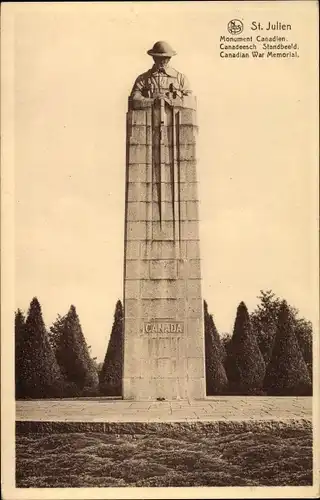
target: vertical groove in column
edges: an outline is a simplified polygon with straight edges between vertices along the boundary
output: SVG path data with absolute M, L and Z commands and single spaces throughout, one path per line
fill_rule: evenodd
M 162 229 L 162 222 L 163 218 L 162 214 L 164 197 L 162 192 L 165 188 L 162 182 L 163 176 L 163 170 L 165 167 L 164 162 L 165 164 L 165 153 L 164 155 L 165 147 L 164 141 L 165 113 L 165 103 L 164 99 L 160 99 L 160 107 L 159 136 L 159 155 L 160 153 L 159 162 L 159 172 L 160 194 L 160 215 L 159 213 L 160 221 L 160 229 Z
M 158 209 L 159 213 L 160 227 L 161 227 L 162 216 L 161 209 L 162 200 L 161 191 L 161 158 L 162 154 L 161 147 L 161 138 L 160 115 L 160 110 L 158 106 L 157 107 L 155 102 L 152 106 L 152 182 L 151 203 L 157 201 Z M 154 184 L 156 186 L 157 200 L 154 199 Z M 156 219 L 153 212 L 153 221 L 157 220 Z
M 152 114 L 152 110 L 146 109 L 145 114 L 145 120 L 146 142 L 146 146 L 145 167 L 146 175 L 145 180 L 146 178 L 146 196 L 145 200 L 148 201 L 148 197 L 147 193 L 148 189 L 148 183 L 150 180 L 148 177 L 148 148 L 151 148 L 151 190 L 153 189 L 153 156 L 152 135 L 153 125 Z M 145 237 L 145 244 L 146 252 L 148 252 L 148 247 L 147 243 L 148 239 L 148 226 L 150 223 L 152 227 L 153 209 L 153 204 L 151 201 L 151 222 L 149 219 L 148 214 L 150 217 L 150 210 L 146 214 Z M 150 144 L 148 144 L 148 122 L 151 129 L 150 140 Z M 139 262 L 141 259 L 141 244 L 139 243 L 140 247 L 139 248 Z M 149 124 L 148 114 L 150 118 L 150 122 Z M 141 295 L 139 293 L 139 298 Z
M 158 131 L 159 149 L 158 147 L 159 153 L 159 163 L 157 168 L 158 170 L 158 177 L 159 185 L 158 183 L 159 188 L 158 193 L 159 208 L 159 212 L 160 228 L 162 227 L 162 186 L 161 182 L 162 178 L 161 174 L 162 166 L 162 152 L 163 154 L 162 147 L 162 134 L 161 113 L 161 106 L 160 109 L 160 118 Z
M 177 168 L 178 200 L 178 217 L 179 237 L 179 246 L 181 249 L 181 195 L 180 188 L 181 190 L 180 181 L 180 112 L 178 111 L 177 110 L 175 122 L 176 134 L 176 143 L 177 159 L 176 164 L 177 162 Z
M 171 127 L 172 128 L 171 135 L 171 160 L 170 165 L 172 198 L 172 206 L 173 228 L 173 238 L 176 243 L 176 237 L 177 233 L 176 228 L 176 211 L 175 206 L 176 198 L 175 194 L 176 184 L 176 171 L 175 138 L 175 111 L 173 106 L 171 109 L 172 114 Z

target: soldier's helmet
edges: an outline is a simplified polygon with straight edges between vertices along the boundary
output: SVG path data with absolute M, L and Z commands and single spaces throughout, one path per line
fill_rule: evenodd
M 176 55 L 176 53 L 168 43 L 164 41 L 157 41 L 151 49 L 147 51 L 147 54 L 154 57 L 171 57 L 175 55 Z

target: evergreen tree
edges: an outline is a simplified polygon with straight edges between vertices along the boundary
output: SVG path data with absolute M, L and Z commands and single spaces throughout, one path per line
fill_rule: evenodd
M 23 370 L 22 361 L 23 361 L 22 352 L 23 344 L 25 336 L 25 319 L 24 315 L 19 308 L 15 313 L 15 394 L 17 399 L 24 396 L 23 392 L 23 388 L 21 384 Z
M 313 372 L 313 333 L 312 326 L 311 322 L 304 319 L 297 319 L 295 323 L 294 330 L 298 343 L 300 349 L 302 353 L 305 363 L 306 363 L 311 381 L 312 382 L 313 375 L 312 370 Z
M 232 393 L 247 394 L 257 394 L 261 393 L 265 372 L 265 364 L 262 355 L 258 346 L 256 338 L 252 331 L 248 311 L 245 304 L 241 302 L 237 310 L 237 314 L 235 322 L 233 335 L 229 345 L 229 352 L 226 366 L 227 370 L 227 374 L 230 384 L 230 389 Z
M 54 351 L 55 353 L 61 337 L 63 335 L 65 322 L 66 320 L 66 316 L 61 316 L 59 313 L 56 320 L 52 325 L 51 324 L 48 334 L 49 341 Z
M 53 324 L 50 327 L 48 334 L 50 344 L 57 358 L 57 350 L 59 345 L 63 342 L 62 339 L 65 329 L 66 317 L 67 315 L 62 316 L 58 314 L 57 318 Z M 64 380 L 64 397 L 78 397 L 82 395 L 81 389 L 73 382 L 69 380 L 64 366 L 60 366 Z M 61 359 L 57 359 L 58 362 Z
M 20 366 L 19 393 L 20 397 L 41 398 L 61 396 L 63 388 L 63 379 L 53 351 L 49 342 L 42 316 L 41 307 L 36 297 L 32 299 L 25 324 L 24 337 L 19 349 Z M 19 321 L 22 326 L 20 317 Z
M 253 331 L 257 339 L 259 347 L 264 358 L 266 366 L 267 366 L 271 358 L 272 351 L 277 324 L 281 300 L 270 290 L 265 291 L 261 290 L 258 298 L 260 302 L 257 307 L 250 316 Z
M 82 330 L 81 325 L 75 308 L 72 304 L 67 315 L 57 320 L 54 327 L 56 347 L 56 357 L 62 373 L 66 381 L 69 385 L 69 389 L 76 387 L 79 392 L 71 395 L 79 395 L 80 393 L 95 394 L 98 388 L 98 376 L 94 365 L 90 357 L 89 352 Z
M 278 321 L 282 300 L 278 297 L 270 290 L 265 291 L 261 290 L 258 298 L 260 302 L 257 307 L 250 316 L 253 330 L 257 338 L 258 344 L 267 366 L 271 358 Z M 298 310 L 294 307 L 287 305 L 289 314 L 293 329 L 297 338 L 298 343 L 309 371 L 310 376 L 312 376 L 312 327 L 311 323 L 303 318 L 298 317 Z
M 206 300 L 203 301 L 204 305 L 204 316 L 207 322 L 208 326 L 211 331 L 212 334 L 215 341 L 216 348 L 218 349 L 219 359 L 221 360 L 222 364 L 224 364 L 226 357 L 226 351 L 225 346 L 221 339 L 217 329 L 214 323 L 213 317 L 208 311 L 208 305 L 206 301 Z
M 207 395 L 222 394 L 226 392 L 228 386 L 228 382 L 225 370 L 222 361 L 223 357 L 220 339 L 218 332 L 214 323 L 213 317 L 208 312 L 208 307 L 206 301 L 204 301 L 204 322 L 205 344 L 205 357 L 206 379 L 206 387 Z
M 88 347 L 88 349 L 89 355 L 93 365 L 94 366 L 97 373 L 98 375 L 99 373 L 99 363 L 97 361 L 97 357 L 93 356 L 92 355 L 91 350 L 92 348 L 90 344 Z
M 264 384 L 265 388 L 270 395 L 307 395 L 311 393 L 311 382 L 306 364 L 298 344 L 291 315 L 287 303 L 283 301 L 280 309 L 277 328 L 274 345 L 270 362 L 267 368 Z
M 118 300 L 116 304 L 112 329 L 108 346 L 103 365 L 101 369 L 99 378 L 100 386 L 100 392 L 105 395 L 114 396 L 121 396 L 122 394 L 123 355 L 123 308 L 120 300 Z
M 226 366 L 228 355 L 229 349 L 230 351 L 229 346 L 231 342 L 232 336 L 230 333 L 223 333 L 221 339 L 221 343 L 223 347 L 224 357 L 224 366 Z

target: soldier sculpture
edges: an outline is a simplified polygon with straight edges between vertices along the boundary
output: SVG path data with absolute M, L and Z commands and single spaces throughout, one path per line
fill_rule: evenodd
M 165 98 L 171 100 L 181 99 L 185 96 L 191 94 L 189 83 L 185 75 L 172 68 L 169 64 L 170 60 L 176 53 L 166 41 L 157 41 L 154 45 L 147 53 L 153 57 L 154 65 L 146 72 L 138 76 L 134 84 L 131 94 L 131 98 L 135 100 L 140 99 Z

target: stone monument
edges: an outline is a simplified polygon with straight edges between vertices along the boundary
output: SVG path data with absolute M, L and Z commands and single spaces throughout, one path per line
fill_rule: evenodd
M 154 66 L 136 79 L 128 102 L 127 128 L 125 231 L 124 286 L 124 352 L 123 399 L 144 400 L 203 399 L 206 393 L 205 387 L 203 305 L 201 287 L 197 175 L 196 160 L 196 101 L 185 76 L 168 65 L 170 59 L 175 53 L 167 42 L 157 42 L 147 53 L 153 57 Z

